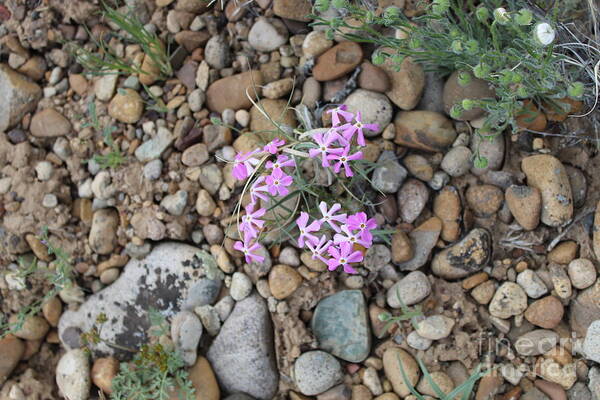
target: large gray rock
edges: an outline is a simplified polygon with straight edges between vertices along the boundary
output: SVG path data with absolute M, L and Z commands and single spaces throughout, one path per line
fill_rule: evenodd
M 106 344 L 111 343 L 135 350 L 148 341 L 147 331 L 150 326 L 149 310 L 154 309 L 171 318 L 191 296 L 190 289 L 203 274 L 202 261 L 196 257 L 199 249 L 189 245 L 173 242 L 167 242 L 158 245 L 142 260 L 133 259 L 128 262 L 118 280 L 106 288 L 94 294 L 76 311 L 69 310 L 62 314 L 58 327 L 60 340 L 67 349 L 80 347 L 80 333 L 88 331 L 96 325 L 96 318 L 103 312 L 107 318 L 100 331 L 101 342 L 91 347 L 95 356 L 114 355 L 121 358 L 131 356 L 129 352 L 119 350 Z
M 35 110 L 38 102 L 42 96 L 42 92 L 41 88 L 26 77 L 16 72 L 4 64 L 0 64 L 0 111 L 0 132 L 4 131 L 20 122 L 24 115 Z
M 222 389 L 228 393 L 243 392 L 257 399 L 271 400 L 277 391 L 279 376 L 275 358 L 272 324 L 266 302 L 259 294 L 255 293 L 236 304 L 231 314 L 223 325 L 219 334 L 215 339 L 207 353 L 207 357 L 211 364 Z

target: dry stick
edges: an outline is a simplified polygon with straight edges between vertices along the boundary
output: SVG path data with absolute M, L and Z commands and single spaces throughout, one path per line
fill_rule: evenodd
M 553 239 L 547 247 L 547 251 L 551 251 L 566 234 L 573 226 L 595 210 L 595 207 L 591 206 L 581 211 L 566 228 Z

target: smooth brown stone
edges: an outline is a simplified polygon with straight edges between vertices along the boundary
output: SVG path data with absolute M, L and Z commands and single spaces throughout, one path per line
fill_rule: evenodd
M 253 104 L 246 94 L 246 91 L 251 97 L 256 98 L 256 94 L 260 94 L 259 86 L 263 84 L 263 78 L 261 73 L 256 71 L 249 71 L 217 80 L 209 86 L 206 95 L 206 102 L 207 106 L 211 111 L 215 111 L 221 113 L 228 108 L 236 111 L 240 109 L 249 109 Z
M 318 58 L 315 66 L 313 69 L 313 77 L 319 81 L 330 81 L 342 77 L 351 71 L 359 65 L 363 58 L 363 51 L 359 44 L 350 41 L 346 41 L 339 44 L 328 50 Z

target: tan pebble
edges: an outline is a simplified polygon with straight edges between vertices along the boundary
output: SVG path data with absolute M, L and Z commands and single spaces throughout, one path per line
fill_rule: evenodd
M 48 262 L 52 260 L 51 256 L 48 253 L 47 247 L 40 241 L 36 235 L 30 233 L 30 234 L 25 235 L 25 239 L 28 244 L 36 257 L 41 260 Z
M 60 339 L 58 333 L 58 331 L 53 329 L 48 333 L 46 337 L 46 341 L 47 343 L 56 344 L 60 343 Z
M 35 315 L 31 315 L 25 319 L 21 329 L 16 330 L 12 333 L 17 337 L 27 340 L 40 340 L 45 336 L 49 329 L 49 324 L 45 319 Z M 18 315 L 13 315 L 8 319 L 11 324 L 17 323 L 18 319 Z
M 496 287 L 495 282 L 490 280 L 481 284 L 474 288 L 471 292 L 471 296 L 480 304 L 485 305 L 489 303 L 494 295 Z
M 371 392 L 366 386 L 362 385 L 353 385 L 352 388 L 352 395 L 351 399 L 354 400 L 370 400 L 374 397 L 373 396 Z
M 19 339 L 11 335 L 5 337 L 0 339 L 0 385 L 2 385 L 10 375 L 21 359 L 25 351 L 25 344 Z
M 128 255 L 112 254 L 109 259 L 102 262 L 98 264 L 96 274 L 99 275 L 106 270 L 111 268 L 118 267 L 122 267 L 128 262 L 129 258 Z
M 577 254 L 578 246 L 576 242 L 572 241 L 565 241 L 560 243 L 549 253 L 547 257 L 548 261 L 560 264 L 568 264 L 575 259 Z
M 25 351 L 22 357 L 22 360 L 28 360 L 32 357 L 38 353 L 43 341 L 42 339 L 38 339 L 36 340 L 26 340 L 25 343 Z
M 546 381 L 539 379 L 534 380 L 534 384 L 537 388 L 548 396 L 552 400 L 567 400 L 567 396 L 565 390 L 559 385 L 555 383 Z
M 66 135 L 71 132 L 72 127 L 71 122 L 60 113 L 54 109 L 48 108 L 38 112 L 31 118 L 30 131 L 33 136 L 40 137 L 56 137 Z
M 385 393 L 379 396 L 375 397 L 375 399 L 373 400 L 400 400 L 398 396 L 394 393 L 388 392 L 390 393 Z
M 496 186 L 484 184 L 486 185 L 478 185 L 472 186 L 467 189 L 465 197 L 469 206 L 472 208 L 476 215 L 483 217 L 489 217 L 499 210 L 504 200 L 504 196 L 501 190 Z
M 401 368 L 403 368 L 406 377 L 411 385 L 416 385 L 419 379 L 420 373 L 419 367 L 414 359 L 409 353 L 402 349 L 398 348 L 388 348 L 383 355 L 383 364 L 386 377 L 390 380 L 395 393 L 402 397 L 408 396 L 411 393 L 404 379 L 404 375 Z
M 104 358 L 99 358 L 94 361 L 91 373 L 92 382 L 104 392 L 108 394 L 112 394 L 112 382 L 119 371 L 120 365 L 118 360 L 112 357 L 106 357 Z
M 274 297 L 279 300 L 287 298 L 289 296 L 299 287 L 303 280 L 296 270 L 289 266 L 280 264 L 273 267 L 270 272 L 268 280 L 269 282 L 269 286 Z
M 199 356 L 194 366 L 191 367 L 188 371 L 190 380 L 195 390 L 195 396 L 196 400 L 220 400 L 220 390 L 213 370 L 209 362 L 206 358 Z
M 540 191 L 536 188 L 527 186 L 521 186 L 513 185 L 506 189 L 505 195 L 507 206 L 518 223 L 526 230 L 534 230 L 538 225 L 540 220 L 542 205 L 542 200 Z
M 451 242 L 455 241 L 459 238 L 460 232 L 460 226 L 458 222 L 461 216 L 461 201 L 456 188 L 452 186 L 446 186 L 440 190 L 434 200 L 433 207 L 433 211 L 436 216 L 442 220 L 442 228 L 441 237 L 444 241 Z
M 440 371 L 438 372 L 431 372 L 430 376 L 433 381 L 439 388 L 443 393 L 448 394 L 454 389 L 454 384 L 452 380 L 446 373 Z M 430 384 L 429 380 L 422 378 L 417 386 L 417 391 L 424 395 L 428 395 L 434 397 L 438 397 L 437 393 Z
M 550 263 L 549 267 L 551 279 L 554 286 L 554 290 L 559 297 L 565 299 L 570 298 L 572 294 L 572 287 L 571 282 L 564 267 L 558 264 Z
M 421 98 L 425 85 L 425 74 L 421 65 L 409 57 L 405 58 L 399 66 L 390 56 L 380 67 L 386 72 L 390 80 L 391 87 L 386 93 L 390 100 L 402 110 L 412 110 L 417 105 Z M 381 51 L 389 51 L 389 48 L 382 48 Z
M 489 306 L 489 311 L 491 315 L 500 318 L 507 319 L 513 316 L 521 314 L 527 307 L 527 296 L 521 286 L 512 282 L 505 282 L 498 288 L 493 297 Z
M 109 268 L 101 273 L 100 276 L 100 282 L 104 284 L 105 285 L 109 285 L 111 284 L 119 278 L 120 272 L 118 268 Z
M 503 382 L 503 378 L 497 374 L 489 374 L 482 377 L 479 383 L 475 397 L 475 400 L 485 400 L 492 399 L 499 391 Z
M 524 314 L 526 319 L 533 324 L 546 329 L 552 329 L 558 325 L 562 319 L 564 312 L 564 308 L 560 300 L 553 296 L 548 296 L 541 299 L 534 301 L 527 309 Z
M 88 83 L 84 76 L 80 74 L 70 74 L 69 77 L 69 82 L 70 86 L 78 95 L 83 96 L 84 96 L 87 91 L 88 87 Z
M 573 363 L 573 357 L 570 352 L 566 347 L 562 346 L 557 346 L 548 352 L 544 354 L 544 357 L 552 359 L 558 363 L 562 366 Z
M 53 296 L 47 301 L 42 305 L 42 312 L 45 318 L 52 327 L 57 327 L 60 317 L 62 313 L 62 303 L 57 296 Z
M 144 85 L 149 86 L 156 82 L 160 75 L 160 70 L 159 68 L 149 55 L 145 54 L 142 64 L 140 68 L 141 72 L 139 75 L 139 79 L 140 83 Z
M 568 266 L 568 274 L 571 281 L 572 285 L 578 289 L 584 289 L 590 286 L 595 282 L 597 277 L 597 273 L 596 268 L 591 260 L 580 258 L 581 259 L 576 259 L 570 262 Z
M 539 366 L 540 375 L 546 380 L 556 383 L 566 390 L 570 389 L 577 380 L 575 364 L 570 364 L 563 366 L 551 359 L 544 359 Z
M 475 287 L 488 280 L 489 279 L 489 275 L 485 272 L 479 272 L 467 278 L 462 281 L 462 285 L 463 289 L 468 290 L 469 290 Z
M 405 262 L 413 258 L 414 254 L 413 246 L 409 237 L 404 232 L 399 230 L 392 237 L 392 261 L 395 263 L 400 263 Z
M 138 93 L 132 89 L 120 89 L 118 93 L 113 98 L 109 104 L 108 111 L 109 115 L 121 122 L 132 124 L 138 122 L 141 117 L 144 110 L 144 104 L 142 99 Z

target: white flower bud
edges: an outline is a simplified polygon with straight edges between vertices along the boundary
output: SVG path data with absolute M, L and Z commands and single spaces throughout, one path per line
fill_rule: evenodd
M 493 12 L 494 19 L 499 23 L 503 25 L 509 22 L 510 21 L 510 17 L 506 9 L 504 8 L 496 8 Z
M 546 46 L 552 43 L 555 39 L 556 33 L 553 27 L 549 24 L 545 22 L 535 24 L 534 31 L 534 37 L 542 46 Z

